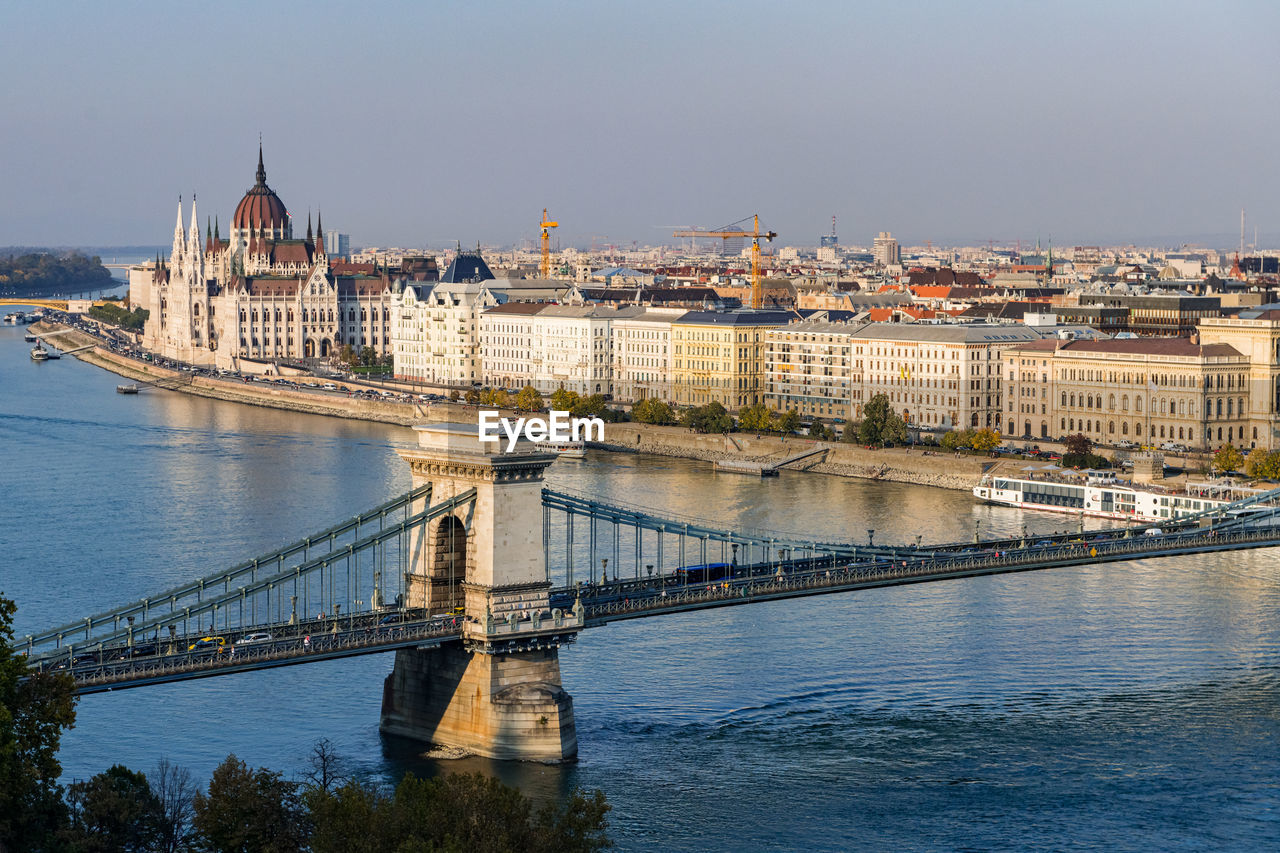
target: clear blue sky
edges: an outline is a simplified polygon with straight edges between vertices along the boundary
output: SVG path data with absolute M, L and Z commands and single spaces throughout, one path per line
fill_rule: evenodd
M 269 181 L 304 227 L 308 209 L 323 208 L 325 225 L 351 233 L 356 244 L 511 243 L 533 237 L 543 206 L 562 222 L 561 242 L 668 240 L 671 224 L 719 226 L 758 211 L 784 244 L 813 245 L 836 213 L 843 243 L 865 243 L 884 228 L 910 243 L 1052 238 L 1056 244 L 1198 239 L 1234 247 L 1243 206 L 1264 247 L 1280 248 L 1280 115 L 1271 92 L 1280 78 L 1280 3 L 1261 2 L 618 3 L 310 3 L 5 3 L 0 13 L 0 245 L 168 243 L 179 192 L 225 223 L 253 176 L 261 131 Z

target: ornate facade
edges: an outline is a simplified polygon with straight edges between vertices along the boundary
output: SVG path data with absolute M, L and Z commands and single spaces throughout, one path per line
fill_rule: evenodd
M 277 194 L 267 185 L 261 147 L 255 182 L 235 209 L 228 238 L 222 238 L 219 226 L 208 222 L 202 239 L 194 197 L 191 205 L 190 226 L 184 231 L 181 199 L 170 258 L 156 260 L 144 298 L 150 313 L 144 331 L 143 346 L 160 355 L 198 365 L 238 368 L 242 359 L 263 361 L 335 358 L 346 346 L 357 352 L 370 347 L 380 356 L 390 353 L 391 298 L 404 282 L 403 270 L 394 275 L 371 264 L 351 264 L 327 258 L 319 216 L 314 233 L 309 219 L 305 239 L 294 239 L 290 215 Z M 434 279 L 433 263 L 406 276 L 412 279 Z

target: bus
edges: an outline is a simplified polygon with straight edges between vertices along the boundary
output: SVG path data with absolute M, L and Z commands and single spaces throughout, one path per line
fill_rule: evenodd
M 732 575 L 732 566 L 728 563 L 714 563 L 709 564 L 680 567 L 671 574 L 672 582 L 677 585 L 684 585 L 715 582 L 730 579 Z

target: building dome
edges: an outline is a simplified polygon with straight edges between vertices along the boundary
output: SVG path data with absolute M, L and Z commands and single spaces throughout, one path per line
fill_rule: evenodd
M 246 231 L 269 230 L 285 230 L 287 226 L 287 214 L 286 207 L 276 193 L 267 186 L 262 156 L 261 145 L 255 185 L 247 191 L 235 210 L 232 224 L 233 228 Z

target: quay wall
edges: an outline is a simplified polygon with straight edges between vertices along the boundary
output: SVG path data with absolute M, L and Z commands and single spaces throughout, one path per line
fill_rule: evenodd
M 997 461 L 984 457 L 954 454 L 936 450 L 874 449 L 837 442 L 819 442 L 797 437 L 759 436 L 749 433 L 718 435 L 697 434 L 681 427 L 626 423 L 606 424 L 604 440 L 591 446 L 614 451 L 639 452 L 709 461 L 736 460 L 760 462 L 771 465 L 808 450 L 822 448 L 827 451 L 785 466 L 784 470 L 804 470 L 850 477 L 908 483 L 968 491 L 976 485 L 984 473 L 995 467 Z
M 193 375 L 125 357 L 99 346 L 76 354 L 81 360 L 135 381 L 198 396 L 303 413 L 343 417 L 409 427 L 428 419 L 423 407 L 411 403 L 382 401 L 343 397 L 334 394 L 300 391 L 273 385 Z M 60 349 L 68 349 L 99 344 L 97 339 L 72 329 L 49 341 Z M 42 323 L 33 328 L 41 333 L 67 328 L 54 324 Z

